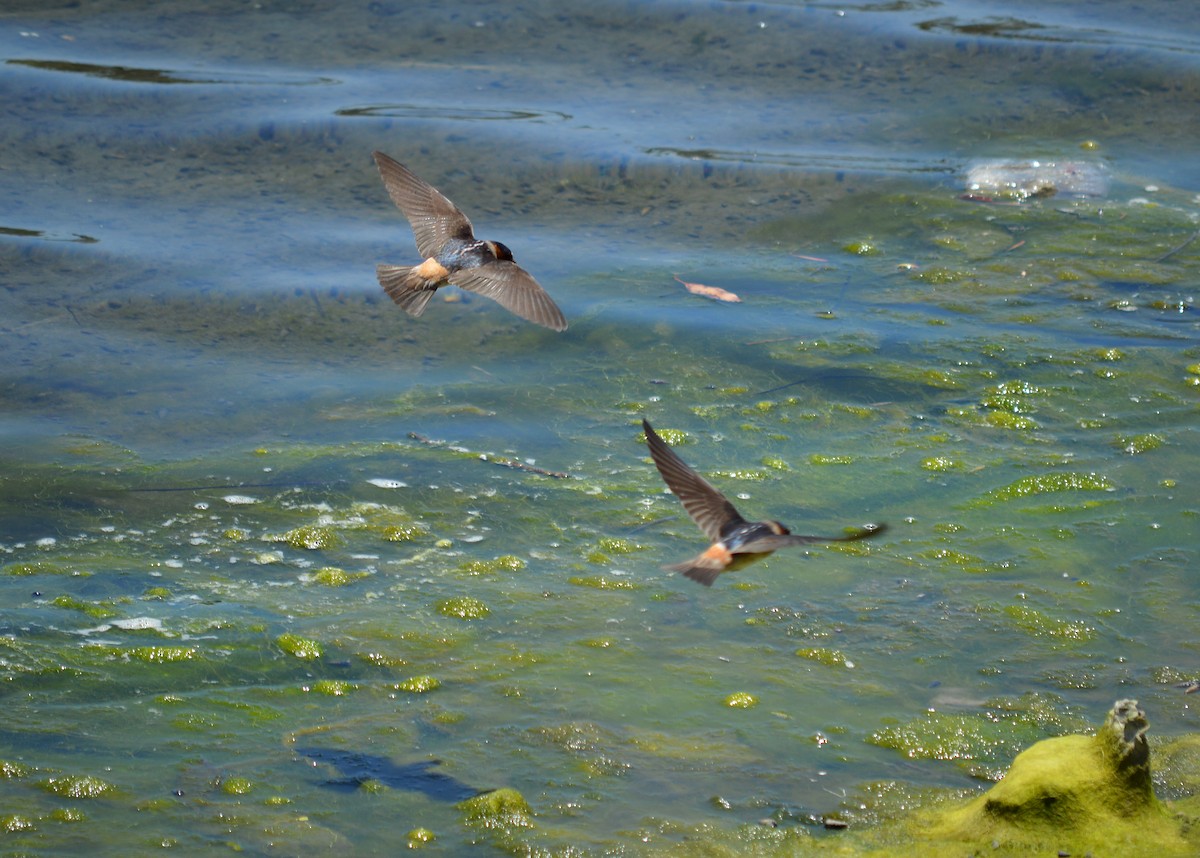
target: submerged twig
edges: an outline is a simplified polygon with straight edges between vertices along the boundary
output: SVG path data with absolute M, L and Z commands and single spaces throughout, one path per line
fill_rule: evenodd
M 809 374 L 793 381 L 784 383 L 768 389 L 755 392 L 749 395 L 757 397 L 768 395 L 798 385 L 824 378 L 836 377 L 845 378 L 853 378 L 857 377 L 868 378 L 873 377 L 868 372 L 849 369 L 841 371 L 835 369 L 827 371 Z
M 1180 244 L 1154 260 L 1156 263 L 1164 261 L 1186 248 L 1198 238 L 1200 238 L 1200 231 L 1195 232 Z
M 454 448 L 477 457 L 481 460 L 491 462 L 497 465 L 559 479 L 566 479 L 571 478 L 571 474 L 564 472 L 552 471 L 535 466 L 502 456 L 497 456 L 485 453 L 477 453 L 459 448 Z M 409 432 L 407 436 L 427 446 L 438 448 L 451 448 L 446 442 L 434 440 L 415 432 Z

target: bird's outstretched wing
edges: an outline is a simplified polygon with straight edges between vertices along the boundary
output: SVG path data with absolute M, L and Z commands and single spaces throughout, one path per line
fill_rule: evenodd
M 755 552 L 769 552 L 790 546 L 816 543 L 839 542 L 851 542 L 871 538 L 881 534 L 887 530 L 887 526 L 883 524 L 868 524 L 842 536 L 833 537 L 821 536 L 811 536 L 791 534 L 767 535 L 756 538 L 745 546 L 743 550 L 751 549 Z
M 435 257 L 450 238 L 472 240 L 473 232 L 471 222 L 455 204 L 433 187 L 415 175 L 403 165 L 381 152 L 375 151 L 373 156 L 390 197 L 405 216 L 412 227 L 418 252 L 425 258 Z
M 509 260 L 498 260 L 475 268 L 465 268 L 454 272 L 449 278 L 450 283 L 461 288 L 490 298 L 520 317 L 556 331 L 566 330 L 568 324 L 560 309 L 535 279 L 519 266 Z
M 668 487 L 679 499 L 690 516 L 707 536 L 714 542 L 721 539 L 722 530 L 732 522 L 739 523 L 745 520 L 727 498 L 723 495 L 686 464 L 658 435 L 647 421 L 643 420 L 643 427 L 651 455 L 658 470 Z

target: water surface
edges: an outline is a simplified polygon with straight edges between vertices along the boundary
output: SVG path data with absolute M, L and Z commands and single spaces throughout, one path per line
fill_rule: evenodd
M 440 850 L 638 853 L 660 847 L 819 848 L 830 812 L 866 824 L 929 796 L 981 790 L 1025 744 L 1095 723 L 1118 696 L 1140 700 L 1160 738 L 1195 730 L 1192 702 L 1175 685 L 1196 674 L 1197 416 L 1197 37 L 1186 4 L 847 4 L 642 3 L 289 5 L 175 4 L 159 11 L 114 1 L 76 6 L 10 3 L 0 19 L 5 122 L 0 127 L 1 663 L 8 725 L 0 739 L 0 809 L 14 850 L 113 852 L 154 849 L 390 853 L 418 826 L 435 832 Z M 436 300 L 412 321 L 377 289 L 375 263 L 416 261 L 410 233 L 373 170 L 375 148 L 399 158 L 461 205 L 481 236 L 503 240 L 564 308 L 572 327 L 561 336 L 526 324 L 485 299 Z M 704 588 L 659 569 L 703 548 L 701 535 L 663 487 L 639 439 L 641 418 L 683 434 L 681 454 L 751 514 L 826 535 L 871 520 L 892 526 L 879 541 L 778 555 Z M 1109 178 L 1106 195 L 964 199 L 966 169 L 982 159 L 1079 163 Z M 464 825 L 455 801 L 497 786 L 517 788 L 533 807 L 536 829 L 498 834 Z M 675 277 L 737 292 L 739 305 L 689 296 Z

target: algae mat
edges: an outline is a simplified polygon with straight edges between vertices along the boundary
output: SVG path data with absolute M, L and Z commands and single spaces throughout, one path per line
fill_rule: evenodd
M 281 10 L 176 6 L 156 18 L 118 3 L 49 12 L 7 10 L 0 78 L 13 118 L 0 129 L 0 397 L 0 672 L 8 720 L 0 738 L 0 814 L 10 852 L 393 852 L 398 848 L 528 854 L 819 852 L 874 847 L 912 807 L 978 793 L 1038 739 L 1087 731 L 1117 697 L 1137 697 L 1163 739 L 1194 731 L 1193 699 L 1176 686 L 1195 677 L 1198 347 L 1195 283 L 1194 35 L 1162 5 L 1155 39 L 1110 8 L 1106 31 L 1015 3 L 1011 18 L 979 20 L 958 6 L 849 7 L 656 6 L 396 8 Z M 505 241 L 562 306 L 572 325 L 562 336 L 527 325 L 485 299 L 438 300 L 412 321 L 377 291 L 374 263 L 412 258 L 411 237 L 369 163 L 374 148 L 400 157 L 465 207 L 481 236 Z M 818 534 L 877 520 L 891 527 L 879 540 L 779 554 L 703 588 L 659 568 L 700 551 L 704 539 L 660 481 L 639 434 L 645 417 L 745 513 Z M 1106 171 L 1108 196 L 961 197 L 973 158 L 1062 159 Z M 1171 763 L 1155 785 L 1164 800 L 1193 795 L 1186 766 Z M 737 293 L 739 305 L 693 297 L 675 278 Z M 926 91 L 912 76 L 931 67 L 957 71 Z

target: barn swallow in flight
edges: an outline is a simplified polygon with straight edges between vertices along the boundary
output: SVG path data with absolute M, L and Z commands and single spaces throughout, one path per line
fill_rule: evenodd
M 791 534 L 788 528 L 778 521 L 750 522 L 743 518 L 730 501 L 692 469 L 658 436 L 648 422 L 643 419 L 643 427 L 652 458 L 667 486 L 680 500 L 690 516 L 713 542 L 707 550 L 687 562 L 664 566 L 706 586 L 710 586 L 722 572 L 734 570 L 760 559 L 783 547 L 819 542 L 850 542 L 872 537 L 884 532 L 886 526 L 882 524 L 868 525 L 842 537 L 799 536 Z
M 373 155 L 389 195 L 411 224 L 418 251 L 425 261 L 416 266 L 377 264 L 377 278 L 388 295 L 410 315 L 419 317 L 436 290 L 447 283 L 492 299 L 523 318 L 556 331 L 566 330 L 568 324 L 559 308 L 533 277 L 515 263 L 510 249 L 499 242 L 476 240 L 470 220 L 445 196 L 386 154 L 376 151 Z

